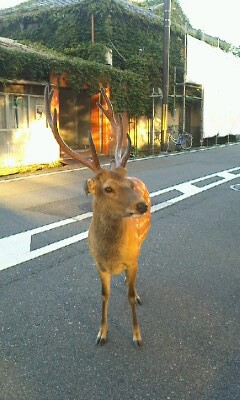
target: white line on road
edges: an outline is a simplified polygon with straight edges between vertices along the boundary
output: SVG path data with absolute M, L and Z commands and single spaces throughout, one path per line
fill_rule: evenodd
M 46 246 L 31 251 L 31 241 L 33 236 L 44 232 L 65 226 L 72 223 L 78 222 L 91 217 L 93 212 L 88 212 L 80 215 L 53 223 L 37 228 L 23 232 L 0 239 L 0 270 L 2 270 L 13 266 L 30 260 L 53 251 L 69 245 L 84 239 L 87 237 L 88 233 L 87 231 L 71 237 L 66 239 L 61 240 Z
M 181 201 L 191 197 L 197 194 L 213 188 L 237 178 L 240 177 L 240 167 L 236 167 L 231 169 L 211 174 L 206 176 L 191 180 L 182 184 L 178 184 L 173 186 L 156 192 L 150 193 L 150 197 L 154 197 L 159 196 L 166 193 L 174 191 L 178 191 L 181 193 L 179 196 L 156 205 L 152 206 L 151 211 L 152 213 L 177 203 Z M 195 184 L 209 180 L 213 178 L 222 178 L 215 181 L 207 184 L 201 187 L 194 186 Z M 236 172 L 239 171 L 238 174 L 231 172 Z
M 23 232 L 0 239 L 0 271 L 46 254 L 86 239 L 88 235 L 88 231 L 85 231 L 78 234 L 31 251 L 31 241 L 33 236 L 47 231 L 56 229 L 91 217 L 93 213 L 89 212 L 75 217 L 66 219 L 34 229 Z M 223 171 L 222 171 L 192 180 L 150 193 L 150 198 L 159 197 L 159 203 L 152 206 L 151 211 L 153 213 L 175 204 L 193 196 L 233 180 L 240 177 L 240 167 L 236 167 Z M 180 194 L 166 201 L 161 202 L 160 195 L 173 192 Z M 205 180 L 205 185 L 199 187 L 195 185 L 199 183 L 203 184 Z M 210 183 L 207 181 L 217 179 Z

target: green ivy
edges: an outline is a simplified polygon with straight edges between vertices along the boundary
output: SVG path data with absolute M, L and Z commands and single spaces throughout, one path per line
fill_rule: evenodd
M 115 109 L 118 113 L 128 109 L 129 115 L 139 115 L 145 112 L 144 96 L 138 99 L 141 87 L 144 95 L 144 85 L 140 76 L 130 71 L 123 71 L 100 63 L 87 61 L 76 57 L 72 58 L 65 56 L 56 56 L 56 53 L 51 54 L 46 48 L 44 53 L 42 45 L 40 50 L 23 52 L 22 50 L 0 47 L 0 58 L 1 82 L 11 79 L 23 79 L 32 80 L 37 82 L 48 81 L 50 72 L 53 68 L 57 74 L 68 72 L 70 77 L 70 85 L 76 92 L 80 91 L 83 86 L 87 86 L 89 95 L 98 92 L 100 84 L 106 87 L 110 85 L 112 89 L 112 98 Z
M 128 111 L 130 115 L 151 114 L 151 101 L 150 96 L 153 87 L 157 88 L 162 86 L 163 21 L 160 10 L 159 16 L 151 17 L 149 13 L 137 12 L 130 7 L 125 7 L 116 0 L 82 0 L 81 2 L 63 7 L 54 7 L 49 11 L 48 7 L 42 6 L 38 8 L 22 9 L 21 12 L 6 14 L 4 18 L 0 16 L 0 36 L 12 38 L 27 44 L 31 47 L 36 46 L 43 51 L 29 52 L 14 51 L 0 48 L 0 66 L 2 78 L 12 79 L 21 78 L 32 80 L 47 80 L 52 67 L 58 74 L 67 71 L 70 75 L 70 83 L 73 89 L 77 91 L 84 85 L 88 85 L 90 94 L 99 90 L 99 84 L 111 85 L 112 91 L 112 100 L 117 111 Z M 173 84 L 173 67 L 177 65 L 177 72 L 181 77 L 183 70 L 183 49 L 184 43 L 183 30 L 173 27 L 171 33 L 170 60 L 170 89 Z M 173 20 L 179 23 L 184 20 L 184 16 L 176 0 L 174 0 Z M 107 66 L 105 55 L 108 48 L 113 50 L 113 67 Z M 95 42 L 92 45 L 91 28 L 92 15 L 94 16 Z

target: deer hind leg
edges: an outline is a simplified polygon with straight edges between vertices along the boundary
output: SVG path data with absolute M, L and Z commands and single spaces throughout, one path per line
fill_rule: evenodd
M 137 293 L 135 286 L 136 280 L 137 266 L 133 269 L 128 269 L 126 272 L 126 279 L 128 287 L 128 297 L 130 305 L 132 310 L 133 326 L 133 342 L 140 348 L 142 344 L 142 340 L 138 323 L 136 311 L 135 301 L 136 299 L 140 305 L 142 303 L 141 302 L 140 298 Z
M 96 345 L 103 344 L 105 343 L 107 339 L 108 327 L 108 322 L 107 318 L 108 310 L 108 305 L 110 294 L 110 287 L 111 275 L 108 273 L 99 271 L 99 273 L 102 285 L 102 316 L 100 329 L 98 333 L 96 341 Z

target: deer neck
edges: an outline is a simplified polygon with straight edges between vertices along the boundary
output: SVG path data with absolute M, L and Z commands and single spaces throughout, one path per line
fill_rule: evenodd
M 123 222 L 122 218 L 117 217 L 110 211 L 101 213 L 93 209 L 93 215 L 90 227 L 90 249 L 95 259 L 99 265 L 104 265 L 109 262 L 113 263 L 116 258 L 119 259 L 119 250 L 123 233 Z
M 113 211 L 109 210 L 102 212 L 98 212 L 94 206 L 93 210 L 92 227 L 93 225 L 95 235 L 99 240 L 101 237 L 101 241 L 105 241 L 105 240 L 109 243 L 114 243 L 118 242 L 118 241 L 121 236 L 123 229 L 123 221 L 122 217 L 117 216 Z

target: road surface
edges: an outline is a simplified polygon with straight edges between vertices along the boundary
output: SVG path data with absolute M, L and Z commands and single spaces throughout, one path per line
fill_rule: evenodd
M 122 399 L 179 400 L 240 400 L 240 318 L 239 314 L 240 258 L 239 242 L 240 212 L 240 191 L 234 190 L 240 182 L 240 145 L 233 145 L 200 151 L 195 151 L 134 161 L 128 164 L 129 175 L 142 179 L 148 186 L 152 201 L 152 225 L 150 233 L 142 248 L 137 285 L 143 304 L 137 308 L 144 346 L 140 351 L 132 345 L 131 316 L 123 276 L 113 277 L 109 311 L 109 334 L 107 343 L 98 349 L 94 345 L 100 322 L 101 306 L 101 289 L 94 263 L 90 256 L 86 239 L 91 213 L 91 199 L 84 196 L 83 183 L 92 173 L 77 166 L 0 180 L 0 331 L 0 400 L 118 400 Z

